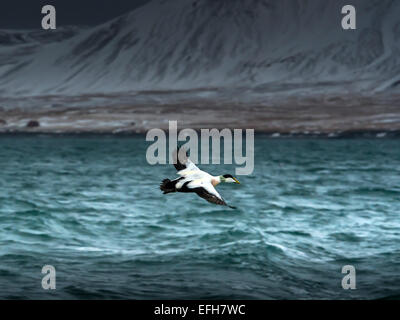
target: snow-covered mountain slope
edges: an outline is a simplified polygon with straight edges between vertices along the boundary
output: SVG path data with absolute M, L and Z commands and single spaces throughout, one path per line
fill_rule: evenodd
M 83 30 L 73 37 L 51 43 L 17 42 L 0 46 L 0 92 L 2 96 L 27 95 L 44 95 L 98 93 L 113 93 L 122 91 L 224 87 L 248 87 L 261 90 L 271 85 L 296 85 L 304 87 L 324 86 L 328 91 L 330 87 L 348 92 L 365 92 L 391 90 L 400 90 L 400 0 L 353 0 L 352 4 L 357 8 L 357 30 L 343 30 L 341 26 L 341 8 L 348 2 L 340 0 L 155 0 L 132 12 L 96 27 Z

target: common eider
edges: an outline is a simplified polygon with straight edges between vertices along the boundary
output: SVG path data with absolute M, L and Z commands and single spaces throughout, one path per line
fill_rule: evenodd
M 228 205 L 214 187 L 221 183 L 235 183 L 240 184 L 238 180 L 230 174 L 226 174 L 218 176 L 213 176 L 206 172 L 199 169 L 189 158 L 186 150 L 182 148 L 178 148 L 173 153 L 173 162 L 178 174 L 180 177 L 174 180 L 164 179 L 160 185 L 160 190 L 165 194 L 177 192 L 195 192 L 197 195 L 211 203 L 226 206 L 235 209 L 235 207 Z

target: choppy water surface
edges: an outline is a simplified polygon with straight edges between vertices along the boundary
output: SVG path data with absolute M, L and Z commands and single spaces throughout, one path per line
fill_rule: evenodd
M 149 166 L 144 158 L 147 145 L 143 137 L 2 137 L 0 142 L 0 298 L 162 298 L 306 299 L 313 298 L 391 298 L 400 296 L 400 203 L 400 140 L 370 140 L 364 139 L 334 140 L 288 139 L 274 140 L 258 137 L 255 143 L 255 170 L 253 175 L 239 177 L 242 185 L 224 185 L 217 188 L 230 203 L 238 206 L 237 211 L 213 205 L 191 194 L 161 194 L 158 188 L 160 179 L 176 175 L 173 166 Z M 51 292 L 41 289 L 41 268 L 49 263 L 57 269 L 57 289 Z M 357 289 L 344 291 L 341 286 L 341 267 L 350 264 L 356 267 Z M 215 174 L 234 173 L 234 166 L 200 166 Z

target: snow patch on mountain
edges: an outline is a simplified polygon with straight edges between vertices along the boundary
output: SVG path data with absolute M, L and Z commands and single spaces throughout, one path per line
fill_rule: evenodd
M 142 7 L 97 27 L 71 31 L 60 37 L 52 38 L 43 32 L 0 32 L 0 92 L 2 96 L 105 94 L 128 91 L 151 90 L 187 90 L 197 88 L 223 88 L 246 87 L 259 90 L 276 85 L 286 85 L 311 91 L 322 86 L 325 91 L 370 92 L 400 89 L 400 2 L 391 0 L 374 1 L 354 0 L 352 4 L 357 8 L 357 30 L 342 30 L 341 25 L 341 9 L 347 2 L 340 0 L 282 0 L 278 1 L 266 0 L 155 0 Z

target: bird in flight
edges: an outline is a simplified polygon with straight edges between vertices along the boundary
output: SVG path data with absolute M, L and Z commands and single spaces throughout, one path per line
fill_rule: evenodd
M 221 183 L 235 183 L 240 184 L 236 178 L 229 174 L 218 176 L 213 176 L 206 172 L 199 169 L 189 158 L 186 150 L 182 148 L 178 148 L 173 153 L 173 162 L 178 174 L 180 177 L 174 180 L 164 179 L 160 185 L 160 190 L 165 194 L 177 192 L 186 192 L 184 193 L 193 192 L 197 194 L 197 195 L 211 203 L 219 205 L 227 206 L 231 208 L 236 209 L 235 207 L 228 205 L 214 187 Z

